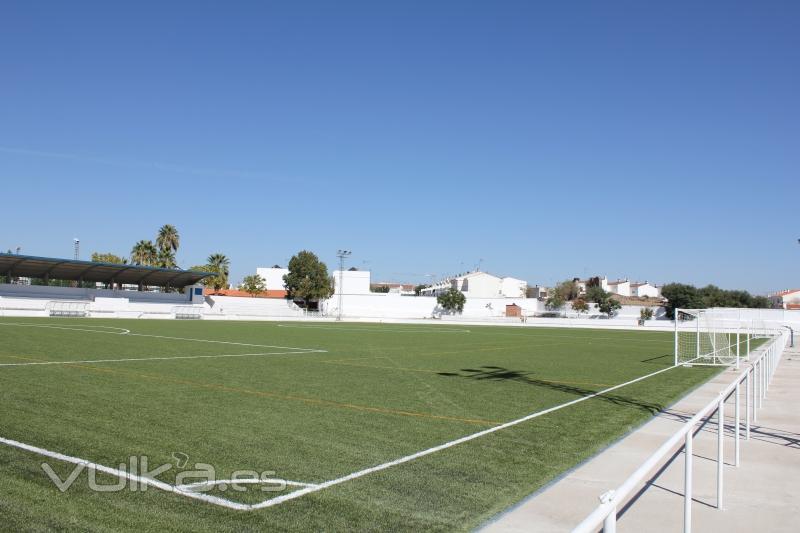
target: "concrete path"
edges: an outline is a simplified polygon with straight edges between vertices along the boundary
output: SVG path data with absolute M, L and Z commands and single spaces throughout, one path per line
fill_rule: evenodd
M 723 510 L 716 509 L 716 419 L 710 420 L 694 438 L 693 531 L 731 531 L 800 532 L 800 349 L 786 348 L 756 421 L 752 424 L 750 441 L 741 440 L 740 467 L 734 467 L 733 398 L 725 406 L 726 424 Z M 583 520 L 597 505 L 599 495 L 618 486 L 688 419 L 709 402 L 734 379 L 735 373 L 730 370 L 722 373 L 625 438 L 539 493 L 530 497 L 484 526 L 483 530 L 489 532 L 568 532 Z M 679 532 L 683 530 L 683 483 L 684 455 L 681 448 L 654 476 L 618 518 L 618 529 L 622 532 Z M 742 389 L 741 412 L 744 418 L 744 393 Z

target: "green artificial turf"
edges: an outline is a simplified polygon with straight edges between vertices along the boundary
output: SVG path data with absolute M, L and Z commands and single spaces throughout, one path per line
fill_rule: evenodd
M 0 366 L 0 436 L 116 468 L 131 456 L 147 455 L 150 465 L 175 462 L 175 453 L 193 463 L 212 464 L 220 480 L 237 470 L 270 471 L 276 478 L 317 484 L 457 439 L 670 366 L 673 361 L 673 335 L 663 332 L 424 325 L 0 318 L 0 365 L 53 361 L 82 361 L 157 358 L 147 361 L 90 362 L 44 365 Z M 85 470 L 69 490 L 60 493 L 39 466 L 45 461 L 64 478 L 74 466 L 0 443 L 0 528 L 15 530 L 216 530 L 462 530 L 474 528 L 612 442 L 717 372 L 715 367 L 674 368 L 656 376 L 486 436 L 265 509 L 238 512 L 151 488 L 146 491 L 93 492 Z M 269 492 L 254 484 L 244 492 L 217 489 L 209 494 L 252 504 L 296 489 Z M 158 478 L 171 484 L 180 468 L 175 467 Z M 98 473 L 98 481 L 112 483 L 117 479 Z M 222 341 L 230 344 L 162 337 Z

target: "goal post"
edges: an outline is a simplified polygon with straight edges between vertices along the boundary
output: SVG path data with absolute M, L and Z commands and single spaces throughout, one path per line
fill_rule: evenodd
M 743 355 L 741 347 L 743 339 L 740 321 L 729 319 L 715 309 L 675 309 L 674 342 L 674 355 L 675 365 L 725 365 L 738 364 L 739 360 Z

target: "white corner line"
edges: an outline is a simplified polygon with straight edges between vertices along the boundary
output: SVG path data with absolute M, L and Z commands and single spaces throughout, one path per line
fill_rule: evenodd
M 65 462 L 84 466 L 94 470 L 156 488 L 167 492 L 171 492 L 179 495 L 236 510 L 250 510 L 250 506 L 221 498 L 187 490 L 155 479 L 141 476 L 117 469 L 98 464 L 82 459 L 37 447 L 6 438 L 0 437 L 0 442 L 7 445 Z

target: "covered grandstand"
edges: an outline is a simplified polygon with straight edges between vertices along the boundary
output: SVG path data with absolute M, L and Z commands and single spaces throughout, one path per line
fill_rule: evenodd
M 58 258 L 52 258 L 0 253 L 0 275 L 10 279 L 22 277 L 42 280 L 46 283 L 52 280 L 105 283 L 109 286 L 135 285 L 141 287 L 145 285 L 168 288 L 180 288 L 198 283 L 201 279 L 215 275 L 214 273 L 162 268 L 140 265 L 107 263 Z

